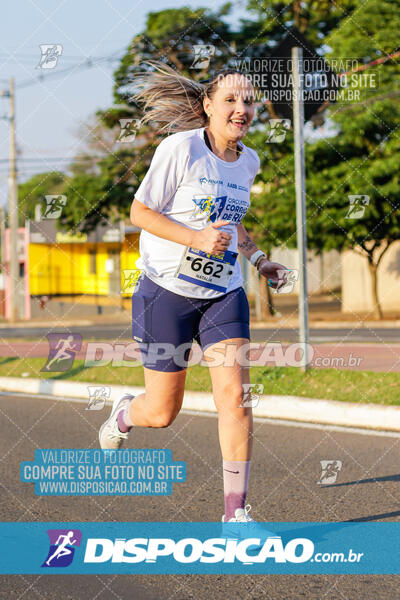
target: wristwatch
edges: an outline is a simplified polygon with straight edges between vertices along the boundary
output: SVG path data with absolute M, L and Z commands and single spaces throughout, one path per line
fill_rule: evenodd
M 250 262 L 253 266 L 257 267 L 259 262 L 262 258 L 266 258 L 266 254 L 261 250 L 258 250 L 252 254 L 249 260 L 250 260 Z

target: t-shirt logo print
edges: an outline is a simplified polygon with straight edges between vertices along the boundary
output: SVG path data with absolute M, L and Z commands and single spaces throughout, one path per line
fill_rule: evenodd
M 194 216 L 196 217 L 200 214 L 204 215 L 208 215 L 208 221 L 215 222 L 220 216 L 225 206 L 227 196 L 217 197 L 210 195 L 205 195 L 194 195 L 192 200 L 195 204 L 195 211 Z

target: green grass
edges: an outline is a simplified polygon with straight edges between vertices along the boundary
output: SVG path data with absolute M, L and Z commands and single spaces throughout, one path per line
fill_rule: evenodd
M 400 405 L 400 373 L 392 373 L 327 369 L 312 369 L 306 374 L 294 367 L 251 367 L 251 382 L 264 384 L 264 394 L 279 395 L 289 395 L 361 403 L 370 403 L 390 405 Z M 82 381 L 92 383 L 144 386 L 143 367 L 125 367 L 109 366 L 85 368 L 83 360 L 76 360 L 69 372 L 53 373 L 40 372 L 45 363 L 45 358 L 36 358 L 22 359 L 14 357 L 2 357 L 0 361 L 0 376 L 29 377 L 48 379 Z M 188 369 L 187 375 L 186 390 L 211 391 L 211 381 L 208 368 L 196 365 Z

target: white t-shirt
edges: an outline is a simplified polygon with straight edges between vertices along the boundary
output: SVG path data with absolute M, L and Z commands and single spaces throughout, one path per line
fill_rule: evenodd
M 135 194 L 137 200 L 152 209 L 166 216 L 173 221 L 199 231 L 215 220 L 228 220 L 232 223 L 222 228 L 232 235 L 228 250 L 237 252 L 237 227 L 246 213 L 250 205 L 250 189 L 260 165 L 259 157 L 255 151 L 239 142 L 242 153 L 235 162 L 227 162 L 216 156 L 208 147 L 204 139 L 204 127 L 173 134 L 161 140 L 154 154 L 150 167 Z M 188 297 L 208 299 L 220 296 L 242 286 L 242 277 L 239 261 L 237 259 L 225 293 L 177 278 L 176 273 L 187 246 L 160 238 L 142 229 L 140 237 L 140 257 L 135 264 L 155 283 L 175 293 Z M 209 204 L 203 200 L 208 197 L 213 199 L 211 209 Z

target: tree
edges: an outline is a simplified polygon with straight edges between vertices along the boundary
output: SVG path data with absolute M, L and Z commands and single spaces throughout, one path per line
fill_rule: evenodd
M 312 165 L 312 177 L 308 188 L 313 199 L 322 195 L 323 201 L 315 209 L 313 232 L 313 239 L 319 248 L 352 249 L 367 258 L 371 281 L 374 317 L 382 318 L 382 311 L 377 290 L 378 269 L 384 255 L 393 242 L 400 239 L 400 186 L 398 165 L 400 161 L 400 106 L 397 88 L 400 70 L 396 60 L 385 60 L 398 46 L 397 34 L 400 23 L 400 0 L 371 0 L 365 8 L 360 7 L 356 19 L 356 27 L 352 26 L 352 19 L 347 20 L 336 33 L 326 39 L 335 58 L 343 60 L 348 56 L 358 60 L 361 65 L 384 58 L 384 62 L 374 65 L 356 75 L 338 104 L 330 109 L 330 117 L 337 126 L 338 134 L 327 143 L 322 141 L 309 148 L 309 160 Z M 349 196 L 360 196 L 358 215 L 349 205 Z M 351 93 L 360 92 L 360 101 L 349 99 Z
M 321 0 L 317 2 L 313 0 L 248 0 L 247 9 L 259 19 L 259 24 L 262 24 L 262 31 L 267 40 L 280 41 L 289 27 L 294 26 L 302 33 L 307 33 L 307 38 L 316 49 L 324 45 L 326 36 L 339 27 L 341 22 L 358 4 L 358 0 L 344 0 L 339 4 L 333 0 Z
M 132 101 L 134 75 L 143 70 L 146 59 L 159 59 L 175 67 L 180 73 L 196 79 L 206 78 L 215 70 L 241 59 L 268 56 L 292 24 L 296 25 L 314 45 L 319 53 L 338 59 L 356 58 L 364 66 L 394 51 L 397 46 L 400 0 L 371 0 L 366 7 L 361 0 L 345 0 L 339 5 L 332 1 L 249 0 L 248 8 L 254 19 L 242 19 L 239 31 L 232 32 L 223 20 L 232 7 L 230 2 L 214 13 L 204 9 L 172 9 L 149 13 L 144 31 L 133 39 L 115 74 L 114 104 L 109 110 L 97 112 L 97 118 L 119 136 L 121 119 L 139 120 L 143 112 Z M 393 82 L 398 80 L 398 65 L 393 61 L 387 61 L 360 72 L 342 98 L 318 117 L 321 124 L 326 118 L 335 128 L 333 137 L 325 136 L 316 142 L 309 140 L 306 147 L 308 246 L 319 252 L 330 249 L 353 248 L 367 256 L 370 267 L 376 314 L 382 315 L 376 294 L 378 266 L 392 241 L 399 239 L 399 222 L 398 209 L 399 187 L 397 169 L 399 158 L 398 128 L 400 124 L 398 97 Z M 161 136 L 154 122 L 140 128 L 130 143 L 115 145 L 111 151 L 83 165 L 83 159 L 92 152 L 83 153 L 71 168 L 72 175 L 66 186 L 68 201 L 63 216 L 63 225 L 88 230 L 99 222 L 127 216 L 133 195 L 148 167 Z M 252 131 L 244 142 L 257 150 L 260 157 L 259 192 L 255 194 L 244 224 L 251 228 L 255 237 L 267 250 L 280 245 L 296 247 L 295 198 L 292 130 L 288 131 L 282 143 L 268 143 L 268 106 L 264 103 L 259 109 Z M 209 67 L 200 71 L 192 68 L 194 44 L 212 44 L 217 48 Z M 362 219 L 346 219 L 349 207 L 348 195 L 370 197 Z M 362 88 L 364 74 L 379 75 L 379 89 L 369 89 L 367 98 L 351 100 L 350 93 Z
M 51 171 L 33 175 L 29 180 L 23 183 L 18 185 L 18 201 L 19 223 L 22 227 L 27 219 L 34 220 L 35 216 L 35 207 L 40 204 L 43 215 L 46 204 L 45 195 L 62 194 L 65 186 L 65 174 L 61 172 Z
M 123 149 L 116 154 L 112 153 L 97 162 L 98 173 L 78 173 L 69 182 L 64 192 L 67 196 L 68 201 L 60 221 L 61 226 L 87 232 L 92 230 L 100 223 L 111 223 L 119 221 L 123 216 L 128 215 L 134 192 L 132 181 L 141 179 L 145 173 L 142 162 L 132 162 L 132 155 L 129 149 Z
M 382 317 L 382 311 L 377 295 L 377 278 L 378 268 L 384 254 L 392 242 L 400 238 L 398 163 L 400 159 L 398 129 L 400 125 L 399 99 L 393 83 L 398 80 L 399 69 L 395 61 L 388 61 L 360 72 L 336 104 L 327 109 L 326 116 L 335 126 L 336 134 L 306 145 L 307 202 L 307 245 L 319 253 L 324 250 L 352 248 L 367 257 L 370 271 L 375 317 Z M 366 7 L 360 2 L 349 4 L 342 14 L 342 22 L 337 13 L 333 19 L 328 5 L 320 4 L 315 14 L 312 3 L 300 3 L 308 17 L 302 26 L 307 38 L 313 40 L 322 23 L 330 22 L 333 28 L 323 41 L 328 58 L 339 60 L 358 59 L 360 66 L 386 56 L 396 49 L 398 27 L 400 23 L 399 2 L 371 0 Z M 293 152 L 293 138 L 290 130 L 282 144 L 266 144 L 266 137 L 261 130 L 251 136 L 252 145 L 258 149 L 261 155 L 260 192 L 253 200 L 252 210 L 247 221 L 267 247 L 279 245 L 296 246 L 295 202 Z M 362 205 L 365 214 L 360 219 L 349 218 L 349 196 L 369 196 L 369 206 Z M 370 87 L 362 100 L 353 97 L 355 91 L 364 91 L 365 81 L 369 81 Z M 288 11 L 293 13 L 295 3 L 287 3 Z M 379 89 L 371 87 L 373 81 L 379 81 Z M 262 4 L 277 7 L 274 1 Z
M 136 74 L 149 68 L 143 63 L 150 59 L 165 62 L 174 67 L 179 73 L 201 81 L 209 76 L 209 70 L 207 66 L 200 70 L 193 68 L 194 55 L 193 46 L 201 44 L 215 46 L 215 56 L 211 57 L 210 69 L 221 69 L 233 54 L 232 47 L 235 37 L 223 19 L 232 9 L 229 1 L 214 13 L 202 7 L 194 11 L 187 7 L 179 9 L 170 9 L 148 13 L 145 29 L 142 33 L 134 37 L 115 74 L 114 95 L 115 107 L 97 113 L 108 127 L 119 126 L 119 120 L 123 118 L 141 119 L 141 108 L 130 100 L 134 90 L 133 79 Z M 142 132 L 154 144 L 160 140 L 155 136 L 157 127 L 153 127 Z
M 108 155 L 112 152 L 116 153 L 120 148 L 118 142 L 118 136 L 116 130 L 105 126 L 97 115 L 91 115 L 88 120 L 76 129 L 76 135 L 80 142 L 80 147 L 70 166 L 70 170 L 73 175 L 83 173 L 96 175 L 98 172 L 97 162 L 101 159 Z
M 145 30 L 134 38 L 114 75 L 114 105 L 107 110 L 97 112 L 99 135 L 96 142 L 96 130 L 89 141 L 97 147 L 104 142 L 103 126 L 111 129 L 117 141 L 121 134 L 120 119 L 139 121 L 143 110 L 130 100 L 134 90 L 132 80 L 135 74 L 144 70 L 143 61 L 150 59 L 158 59 L 175 67 L 180 73 L 196 79 L 208 78 L 208 70 L 191 69 L 194 57 L 193 44 L 212 44 L 217 48 L 211 63 L 212 69 L 222 68 L 232 53 L 230 43 L 235 38 L 222 18 L 230 12 L 231 3 L 227 3 L 214 13 L 206 9 L 192 10 L 188 8 L 166 10 L 148 13 Z M 134 194 L 149 166 L 156 147 L 163 136 L 157 130 L 157 124 L 148 124 L 136 132 L 132 142 L 115 144 L 108 155 L 95 161 L 88 161 L 88 166 L 82 166 L 82 159 L 90 158 L 90 151 L 79 154 L 80 163 L 70 165 L 75 178 L 71 179 L 66 190 L 68 201 L 62 217 L 62 225 L 89 231 L 98 223 L 127 217 Z M 106 135 L 106 143 L 111 142 Z

